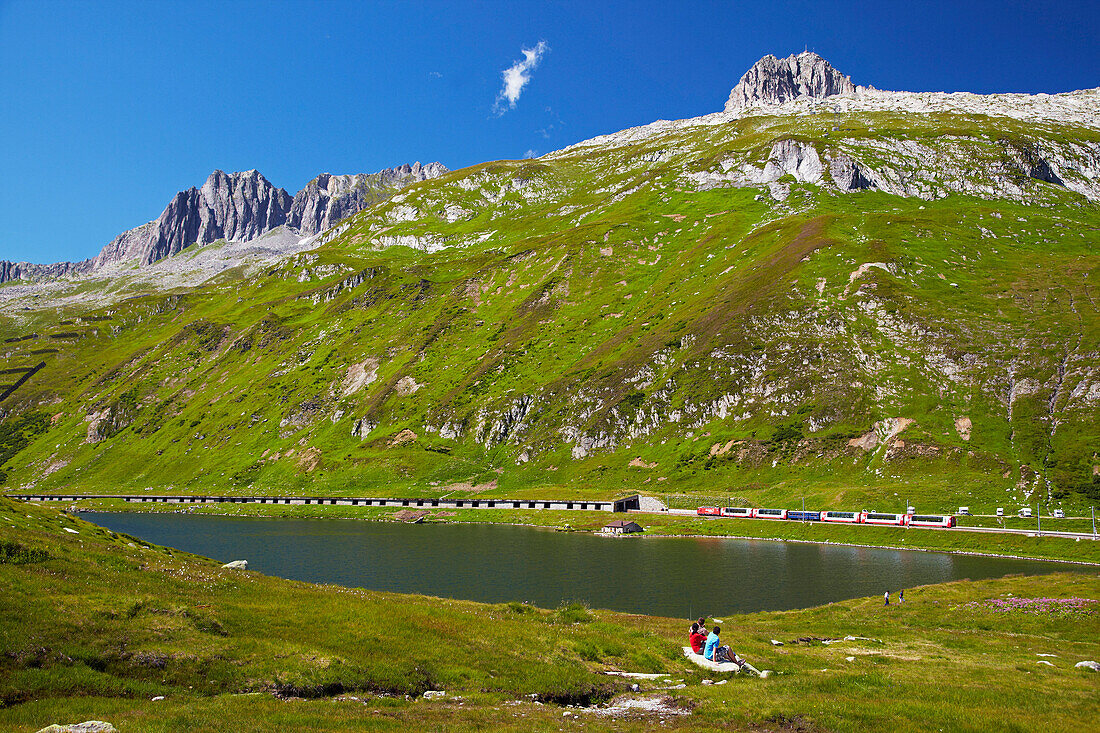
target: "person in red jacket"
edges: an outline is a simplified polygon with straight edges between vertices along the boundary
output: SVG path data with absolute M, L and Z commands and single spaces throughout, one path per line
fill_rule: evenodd
M 693 623 L 691 629 L 689 636 L 689 643 L 694 653 L 701 654 L 707 637 L 705 631 L 701 630 L 698 623 Z

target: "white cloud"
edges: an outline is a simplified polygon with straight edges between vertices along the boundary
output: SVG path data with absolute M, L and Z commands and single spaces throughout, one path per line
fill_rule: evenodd
M 538 151 L 533 149 L 528 149 L 522 157 L 525 159 L 536 158 L 538 155 Z
M 509 109 L 514 109 L 519 98 L 524 88 L 530 80 L 531 74 L 537 67 L 542 58 L 549 49 L 546 41 L 539 41 L 535 48 L 521 48 L 524 59 L 514 62 L 512 66 L 502 72 L 503 86 L 496 99 L 493 108 L 494 113 L 499 116 Z

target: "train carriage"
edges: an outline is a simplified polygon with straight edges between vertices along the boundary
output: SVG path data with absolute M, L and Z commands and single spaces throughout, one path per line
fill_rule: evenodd
M 720 516 L 721 512 L 719 507 L 698 507 L 697 514 L 703 516 Z
M 723 507 L 721 510 L 721 515 L 726 517 L 745 518 L 752 518 L 754 510 L 750 508 L 728 507 Z
M 825 522 L 846 523 L 860 523 L 862 518 L 862 512 L 838 511 L 825 511 L 821 513 L 821 521 Z
M 906 514 L 882 513 L 872 512 L 862 512 L 862 523 L 876 525 L 899 526 L 906 526 L 910 517 Z
M 776 519 L 783 520 L 787 519 L 788 511 L 784 509 L 767 509 L 759 508 L 752 511 L 752 517 L 759 519 Z
M 820 521 L 822 512 L 816 511 L 788 510 L 786 519 L 793 521 Z
M 912 515 L 909 521 L 909 525 L 915 527 L 946 528 L 952 528 L 956 526 L 956 517 L 952 515 Z

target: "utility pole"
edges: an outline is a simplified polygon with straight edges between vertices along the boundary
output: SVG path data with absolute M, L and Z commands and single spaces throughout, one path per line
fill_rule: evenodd
M 1038 531 L 1038 536 L 1042 537 L 1041 536 L 1041 506 L 1037 501 L 1036 508 L 1036 515 Z
M 1091 507 L 1093 532 L 1094 538 L 1097 533 L 1096 527 L 1095 512 L 1095 506 Z
M 806 522 L 806 518 L 805 499 L 803 495 L 802 500 L 802 523 L 805 524 Z

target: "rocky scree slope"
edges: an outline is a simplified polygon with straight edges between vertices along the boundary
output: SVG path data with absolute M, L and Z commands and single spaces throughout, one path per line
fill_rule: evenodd
M 747 114 L 626 131 L 530 161 L 488 162 L 409 189 L 348 219 L 330 242 L 272 265 L 260 277 L 226 278 L 186 292 L 145 296 L 106 309 L 54 311 L 28 300 L 1 321 L 10 364 L 47 364 L 0 406 L 26 446 L 7 462 L 8 486 L 50 491 L 76 486 L 113 491 L 169 486 L 174 490 L 515 495 L 548 486 L 580 496 L 639 489 L 669 496 L 706 491 L 764 504 L 805 496 L 810 505 L 886 507 L 908 499 L 926 511 L 1027 501 L 1075 507 L 1100 494 L 1100 335 L 1097 174 L 1098 119 L 1059 121 L 1062 100 L 1030 124 L 1010 114 L 976 116 L 952 107 L 931 117 L 871 107 L 842 117 L 781 105 Z
M 35 280 L 96 272 L 111 264 L 134 261 L 147 266 L 196 244 L 208 244 L 223 239 L 232 242 L 247 242 L 284 225 L 304 236 L 316 234 L 407 185 L 443 175 L 449 170 L 438 162 L 422 165 L 418 162 L 369 174 L 334 176 L 325 172 L 292 197 L 284 190 L 273 185 L 256 170 L 228 174 L 219 170 L 213 172 L 201 187 L 179 192 L 156 220 L 121 234 L 104 247 L 95 258 L 74 263 L 66 262 L 44 265 L 0 261 L 0 283 L 18 279 Z

